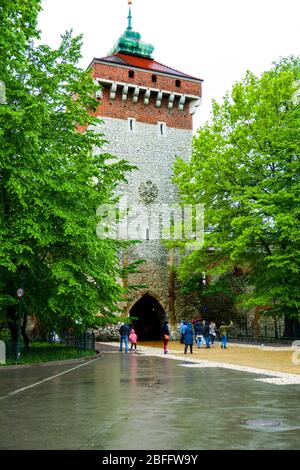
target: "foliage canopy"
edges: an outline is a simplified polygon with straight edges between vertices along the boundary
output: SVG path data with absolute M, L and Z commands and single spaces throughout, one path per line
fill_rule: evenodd
M 205 224 L 206 230 L 204 246 L 184 258 L 179 269 L 180 276 L 185 281 L 195 274 L 203 272 L 214 275 L 219 275 L 231 271 L 238 265 L 242 266 L 252 287 L 243 299 L 247 306 L 261 305 L 273 307 L 269 312 L 286 315 L 292 318 L 299 318 L 300 306 L 299 276 L 300 272 L 300 109 L 300 59 L 293 57 L 282 59 L 259 77 L 248 71 L 243 80 L 233 86 L 232 91 L 225 96 L 221 104 L 214 102 L 211 122 L 206 123 L 198 132 L 194 139 L 191 163 L 178 159 L 175 165 L 175 179 L 184 203 L 205 204 Z
M 113 321 L 117 305 L 124 292 L 117 278 L 121 276 L 119 265 L 120 242 L 96 237 L 96 227 L 99 222 L 96 211 L 100 205 L 111 203 L 114 199 L 114 191 L 119 182 L 125 180 L 125 172 L 131 169 L 125 161 L 118 161 L 110 155 L 100 152 L 104 142 L 102 134 L 93 132 L 92 127 L 99 122 L 93 113 L 99 104 L 95 98 L 96 87 L 92 79 L 91 72 L 80 69 L 77 64 L 81 56 L 82 37 L 73 37 L 70 31 L 63 35 L 60 45 L 55 51 L 46 45 L 34 45 L 34 40 L 38 38 L 37 17 L 40 10 L 41 0 L 0 0 L 0 79 L 5 83 L 6 103 L 0 105 L 0 312 L 12 323 L 16 323 L 16 289 L 21 286 L 25 288 L 24 306 L 28 314 L 33 312 L 55 324 L 61 317 L 71 322 L 80 318 L 87 326 L 99 322 Z M 78 133 L 78 125 L 83 126 L 87 131 Z M 103 314 L 100 319 L 95 317 L 99 311 Z

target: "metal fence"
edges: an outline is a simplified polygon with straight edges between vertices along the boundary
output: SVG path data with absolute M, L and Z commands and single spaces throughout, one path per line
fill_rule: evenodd
M 285 332 L 284 323 L 282 319 L 266 317 L 266 318 L 261 317 L 258 323 L 250 325 L 246 318 L 237 319 L 232 327 L 228 332 L 228 338 L 232 340 L 241 341 L 245 341 L 265 343 L 265 342 L 276 343 L 290 343 L 294 340 L 300 338 L 295 336 L 285 336 Z
M 75 348 L 80 351 L 81 350 L 85 351 L 88 350 L 95 350 L 95 334 L 93 333 L 84 333 L 80 334 L 75 334 L 77 335 L 67 334 L 63 335 L 61 339 L 60 338 L 60 342 L 66 345 L 66 346 Z
M 85 351 L 91 351 L 95 350 L 95 333 L 88 333 L 74 334 L 66 333 L 61 336 L 50 334 L 46 340 L 32 341 L 27 348 L 22 339 L 20 339 L 19 343 L 9 340 L 4 341 L 6 348 L 6 361 L 9 363 L 22 363 L 47 362 L 49 359 L 54 361 L 53 356 L 58 360 L 62 359 L 67 359 L 73 357 L 79 357 L 85 355 Z

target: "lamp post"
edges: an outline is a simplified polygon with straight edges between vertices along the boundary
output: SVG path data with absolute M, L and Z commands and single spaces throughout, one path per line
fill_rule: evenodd
M 16 293 L 17 296 L 19 300 L 19 312 L 17 324 L 17 336 L 16 355 L 16 360 L 18 363 L 20 356 L 20 338 L 21 320 L 21 300 L 24 295 L 24 290 L 21 288 L 19 288 Z

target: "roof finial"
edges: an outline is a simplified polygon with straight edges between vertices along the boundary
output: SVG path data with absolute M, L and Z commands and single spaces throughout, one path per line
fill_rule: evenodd
M 129 7 L 128 21 L 128 25 L 122 36 L 118 40 L 110 52 L 110 55 L 115 55 L 119 53 L 125 54 L 129 54 L 150 59 L 153 60 L 151 56 L 154 48 L 151 44 L 141 41 L 141 35 L 139 32 L 133 31 L 132 24 L 132 17 L 131 10 L 132 0 L 127 0 Z
M 132 0 L 128 0 L 129 10 L 128 21 L 128 25 L 127 30 L 131 31 L 132 29 L 132 22 L 131 24 L 132 17 L 131 10 Z

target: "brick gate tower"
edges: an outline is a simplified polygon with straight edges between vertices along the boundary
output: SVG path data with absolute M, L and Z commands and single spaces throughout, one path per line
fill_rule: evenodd
M 141 41 L 141 34 L 132 30 L 131 0 L 129 0 L 128 26 L 107 57 L 93 59 L 91 66 L 94 78 L 102 87 L 97 114 L 103 121 L 95 130 L 103 133 L 108 142 L 105 146 L 105 150 L 137 167 L 128 177 L 128 184 L 122 187 L 121 191 L 128 199 L 129 211 L 142 213 L 136 228 L 140 234 L 141 243 L 131 248 L 124 255 L 123 264 L 140 259 L 145 260 L 138 274 L 131 275 L 123 283 L 138 284 L 144 286 L 133 293 L 124 306 L 124 313 L 139 318 L 135 325 L 140 339 L 159 339 L 162 319 L 168 319 L 172 328 L 184 315 L 184 303 L 176 287 L 172 265 L 174 261 L 172 251 L 168 251 L 156 234 L 161 232 L 157 226 L 161 223 L 156 216 L 157 206 L 174 204 L 178 199 L 175 186 L 171 183 L 172 169 L 176 155 L 189 160 L 191 153 L 193 115 L 201 102 L 202 90 L 202 80 L 193 77 L 155 61 L 152 57 L 154 46 Z

